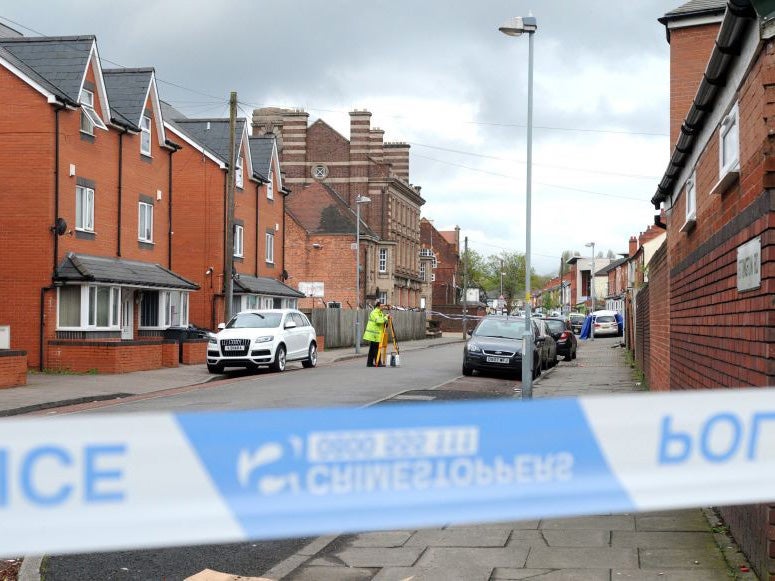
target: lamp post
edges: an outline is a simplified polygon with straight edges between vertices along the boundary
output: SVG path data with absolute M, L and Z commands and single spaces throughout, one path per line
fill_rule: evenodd
M 533 36 L 537 29 L 537 22 L 534 16 L 511 18 L 498 29 L 508 36 L 518 36 L 527 33 L 529 41 L 528 78 L 527 146 L 526 173 L 526 217 L 525 288 L 525 325 L 523 337 L 522 378 L 522 400 L 532 400 L 532 373 L 534 345 L 533 341 L 531 313 L 531 208 L 532 166 L 533 90 Z
M 360 332 L 360 270 L 360 210 L 361 204 L 370 203 L 371 199 L 365 196 L 360 195 L 355 199 L 356 211 L 356 242 L 355 246 L 356 256 L 356 273 L 355 277 L 356 301 L 356 309 L 354 325 L 354 346 L 356 354 L 360 354 L 360 345 L 361 341 Z
M 595 246 L 595 242 L 591 242 L 584 246 L 592 248 L 592 260 L 590 282 L 591 288 L 592 314 L 595 310 Z M 594 315 L 590 329 L 590 339 L 594 341 Z

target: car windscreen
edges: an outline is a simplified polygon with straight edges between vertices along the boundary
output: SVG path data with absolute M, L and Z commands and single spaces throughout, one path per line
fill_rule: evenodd
M 559 320 L 545 320 L 546 325 L 548 326 L 551 333 L 560 333 L 566 330 L 566 326 L 564 322 Z
M 600 315 L 595 318 L 597 323 L 608 323 L 615 322 L 615 317 L 610 315 Z
M 570 315 L 570 320 L 573 322 L 581 322 L 583 323 L 585 316 L 583 315 Z
M 240 313 L 233 318 L 226 326 L 226 328 L 273 328 L 279 326 L 282 317 L 282 313 Z
M 525 323 L 523 319 L 513 318 L 508 320 L 495 320 L 487 319 L 483 320 L 473 333 L 474 336 L 481 337 L 496 337 L 521 340 L 524 330 Z

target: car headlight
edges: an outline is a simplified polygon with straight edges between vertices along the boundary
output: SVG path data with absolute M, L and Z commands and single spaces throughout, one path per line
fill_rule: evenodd
M 262 343 L 269 342 L 273 341 L 274 337 L 270 335 L 271 336 L 261 336 L 254 339 L 255 344 L 256 343 Z
M 482 352 L 481 348 L 477 345 L 473 343 L 469 343 L 467 347 L 468 351 L 474 353 L 478 353 Z
M 216 337 L 210 335 L 208 343 L 210 345 L 216 345 L 217 347 L 217 341 Z

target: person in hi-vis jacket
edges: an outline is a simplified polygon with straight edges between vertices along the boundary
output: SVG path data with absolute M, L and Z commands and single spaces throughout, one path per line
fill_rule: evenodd
M 365 331 L 363 335 L 363 339 L 369 342 L 369 350 L 367 360 L 367 367 L 371 367 L 375 366 L 375 361 L 380 345 L 380 339 L 384 329 L 385 324 L 388 320 L 388 316 L 383 310 L 383 305 L 381 301 L 377 300 L 374 307 L 369 316 Z M 379 366 L 385 366 L 384 360 Z

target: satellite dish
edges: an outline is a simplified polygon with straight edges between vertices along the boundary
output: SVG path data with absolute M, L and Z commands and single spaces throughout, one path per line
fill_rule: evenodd
M 53 229 L 59 237 L 65 234 L 67 230 L 67 222 L 62 218 L 60 217 L 56 219 L 55 224 L 52 229 Z

